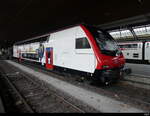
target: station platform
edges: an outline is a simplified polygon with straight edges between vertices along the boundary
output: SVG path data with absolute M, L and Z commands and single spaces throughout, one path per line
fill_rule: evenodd
M 148 64 L 149 65 L 141 64 L 128 63 L 127 62 L 125 67 L 129 69 L 131 69 L 131 73 L 126 75 L 124 78 L 124 79 L 128 81 L 127 83 L 135 86 L 138 87 L 145 89 L 146 89 L 150 90 L 150 65 Z
M 150 64 L 145 65 L 147 64 L 136 64 L 130 63 L 126 63 L 126 67 L 133 69 L 132 70 L 132 75 L 138 76 L 146 78 L 149 78 L 150 80 Z
M 5 61 L 6 62 L 27 73 L 32 75 L 37 78 L 47 83 L 61 92 L 63 92 L 69 96 L 72 97 L 77 100 L 82 102 L 82 103 L 86 104 L 91 107 L 95 109 L 100 112 L 108 112 L 113 113 L 111 112 L 117 113 L 121 112 L 122 113 L 128 112 L 133 113 L 137 113 L 146 112 L 141 109 L 137 108 L 136 108 L 130 105 L 114 99 L 106 96 L 101 95 L 100 93 L 96 93 L 92 91 L 89 91 L 83 88 L 81 88 L 79 87 L 66 82 L 58 79 L 46 74 L 36 71 L 35 70 L 17 63 L 9 60 Z M 124 107 L 125 106 L 127 107 Z
M 0 96 L 0 113 L 5 113 L 3 105 L 1 98 Z
M 125 82 L 133 86 L 145 89 L 150 90 L 150 78 L 141 77 L 134 75 L 130 74 L 132 75 L 128 75 L 123 78 L 127 81 Z

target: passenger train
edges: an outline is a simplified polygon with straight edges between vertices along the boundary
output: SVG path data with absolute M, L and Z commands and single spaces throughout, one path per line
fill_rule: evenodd
M 127 61 L 137 61 L 142 62 L 142 61 L 144 62 L 145 61 L 149 63 L 150 63 L 150 41 L 132 41 L 130 42 L 120 42 L 119 44 L 120 48 L 122 51 L 124 56 Z
M 19 59 L 19 61 L 25 60 L 39 63 L 47 69 L 52 70 L 60 69 L 65 70 L 75 71 L 79 73 L 82 73 L 90 75 L 90 77 L 97 81 L 98 80 L 103 83 L 110 83 L 115 80 L 119 80 L 123 75 L 123 69 L 125 64 L 125 60 L 123 55 L 116 42 L 108 33 L 98 28 L 91 26 L 83 24 L 78 24 L 80 25 L 75 25 L 64 29 L 53 32 L 40 36 L 25 40 L 25 41 L 18 42 L 13 45 L 13 57 Z

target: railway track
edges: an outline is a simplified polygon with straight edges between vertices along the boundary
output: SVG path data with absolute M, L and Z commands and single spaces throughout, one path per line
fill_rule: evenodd
M 92 84 L 87 80 L 85 80 L 85 82 L 81 84 L 80 82 L 76 81 L 76 80 L 71 74 L 70 77 L 67 73 L 67 75 L 57 72 L 53 72 L 46 70 L 42 67 L 34 64 L 29 64 L 24 62 L 23 65 L 30 67 L 30 68 L 37 67 L 37 70 L 43 72 L 47 74 L 54 75 L 52 76 L 69 82 L 73 84 L 84 88 L 88 90 L 95 91 L 96 93 L 100 93 L 107 96 L 114 98 L 118 100 L 120 100 L 131 105 L 134 105 L 143 109 L 149 111 L 150 107 L 150 95 L 149 90 L 144 89 L 135 87 L 131 85 L 129 85 L 123 80 L 119 83 L 114 85 L 106 86 L 108 87 L 100 86 L 97 82 L 96 84 Z M 43 70 L 40 70 L 41 69 Z
M 9 70 L 3 69 L 1 71 L 1 76 L 6 80 L 10 87 L 18 98 L 18 104 L 20 104 L 25 110 L 25 112 L 34 113 L 41 113 L 64 112 L 73 112 L 84 113 L 85 111 L 68 101 L 67 99 L 59 95 L 55 92 L 46 87 L 43 83 L 43 85 L 37 81 L 33 79 L 27 75 L 19 72 L 15 69 L 14 68 Z
M 26 108 L 27 112 L 31 113 L 35 112 L 34 111 L 30 105 L 28 104 L 26 100 L 18 90 L 14 84 L 9 80 L 9 76 L 8 76 L 1 71 L 0 73 L 3 78 L 7 81 L 8 85 L 9 87 L 10 85 L 10 87 L 16 95 L 18 97 L 18 101 L 20 101 L 21 106 L 22 104 L 25 106 L 23 106 L 25 110 Z

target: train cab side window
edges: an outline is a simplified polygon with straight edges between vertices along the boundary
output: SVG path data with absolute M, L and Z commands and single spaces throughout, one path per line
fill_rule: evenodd
M 86 37 L 82 37 L 84 38 L 77 38 L 76 41 L 76 49 L 90 49 L 91 48 L 89 43 Z

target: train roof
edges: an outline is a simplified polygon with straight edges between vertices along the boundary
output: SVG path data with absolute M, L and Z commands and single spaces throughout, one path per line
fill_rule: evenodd
M 41 41 L 39 42 L 46 41 L 48 36 L 50 36 L 51 33 L 56 33 L 56 32 L 71 28 L 73 28 L 73 27 L 82 25 L 92 27 L 98 28 L 98 27 L 90 25 L 83 23 L 78 23 L 78 24 L 67 26 L 63 28 L 53 31 L 50 32 L 42 35 L 40 36 L 33 37 L 25 40 L 14 43 L 14 45 L 18 45 L 30 43 L 34 42 L 38 42 Z M 100 29 L 100 28 L 99 27 L 99 29 Z M 102 30 L 102 29 L 101 28 L 101 30 Z
M 28 39 L 21 41 L 15 43 L 14 45 L 26 44 L 34 42 L 40 42 L 38 41 L 42 42 L 40 41 L 46 41 L 47 40 L 47 36 L 51 35 L 49 34 L 45 34 L 45 35 L 33 37 L 33 38 Z
M 50 35 L 52 33 L 53 33 L 67 29 L 77 26 L 82 25 L 87 25 L 83 23 L 79 23 L 79 24 L 72 25 L 70 26 L 64 27 L 60 29 L 53 31 L 50 32 L 39 36 L 34 37 L 21 41 L 14 43 L 14 45 L 26 44 L 29 43 L 35 42 L 38 41 L 36 42 L 41 41 L 45 41 L 48 39 L 46 37 Z

